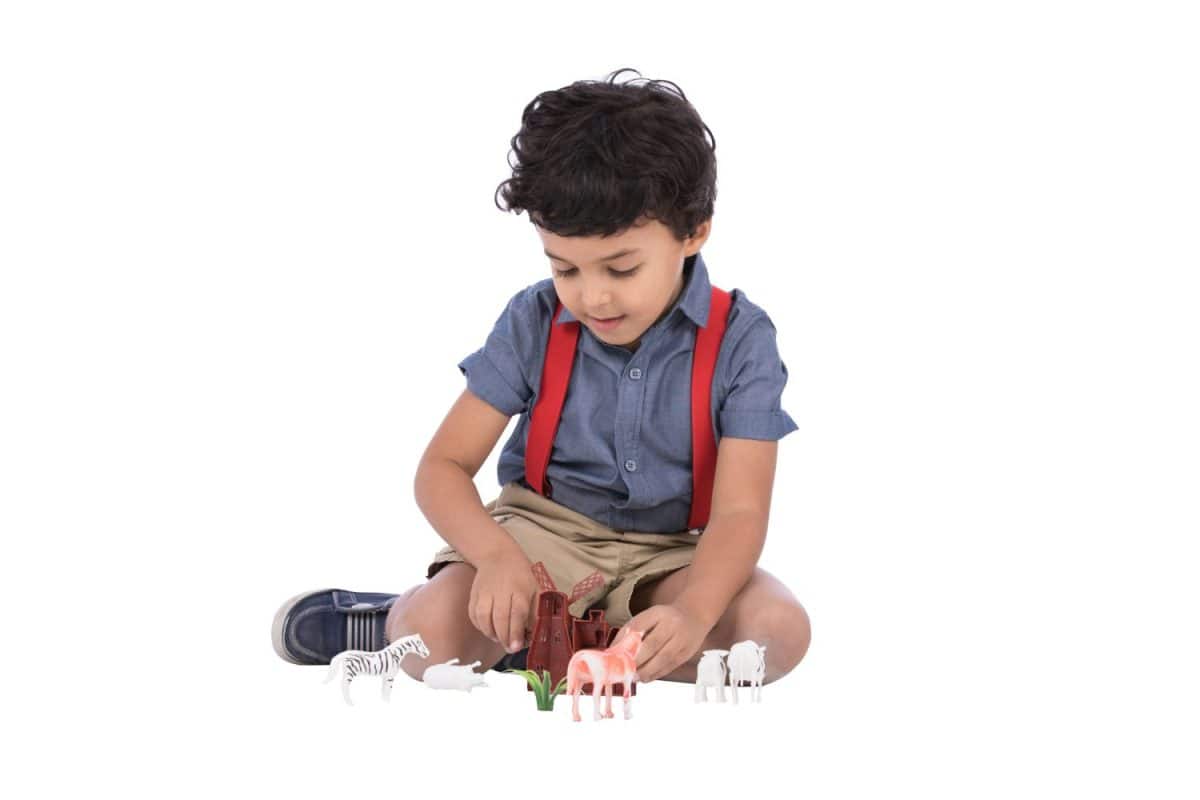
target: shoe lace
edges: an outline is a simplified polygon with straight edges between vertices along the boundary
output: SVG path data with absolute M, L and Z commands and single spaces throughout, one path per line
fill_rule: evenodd
M 378 649 L 377 642 L 377 625 L 378 609 L 368 603 L 358 603 L 351 607 L 350 611 L 346 616 L 346 631 L 347 649 L 353 650 L 374 651 Z M 360 607 L 367 610 L 357 611 Z

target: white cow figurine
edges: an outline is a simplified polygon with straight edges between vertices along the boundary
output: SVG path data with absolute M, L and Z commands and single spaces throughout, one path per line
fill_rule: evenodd
M 455 658 L 443 663 L 430 666 L 423 673 L 422 680 L 429 687 L 435 689 L 443 689 L 464 690 L 469 693 L 475 686 L 487 686 L 483 676 L 474 672 L 474 668 L 481 666 L 481 661 L 478 660 L 469 665 L 456 665 L 459 659 Z
M 728 678 L 734 705 L 738 702 L 737 688 L 740 682 L 745 681 L 751 684 L 751 702 L 761 702 L 761 689 L 765 671 L 765 646 L 761 646 L 749 639 L 732 645 L 728 658 Z
M 723 657 L 729 654 L 728 650 L 713 649 L 704 651 L 697 667 L 697 677 L 695 687 L 695 702 L 707 702 L 707 689 L 711 687 L 716 689 L 716 702 L 725 703 L 724 686 L 726 678 L 726 668 Z

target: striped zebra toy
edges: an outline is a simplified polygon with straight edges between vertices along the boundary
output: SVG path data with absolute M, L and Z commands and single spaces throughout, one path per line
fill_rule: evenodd
M 400 669 L 403 658 L 410 653 L 415 653 L 422 658 L 428 658 L 430 652 L 418 633 L 395 640 L 380 651 L 347 650 L 338 654 L 331 660 L 329 669 L 323 682 L 328 684 L 340 666 L 342 670 L 342 691 L 345 702 L 349 705 L 353 705 L 350 696 L 350 685 L 352 680 L 361 674 L 382 676 L 382 696 L 384 701 L 389 701 L 391 688 L 396 674 Z

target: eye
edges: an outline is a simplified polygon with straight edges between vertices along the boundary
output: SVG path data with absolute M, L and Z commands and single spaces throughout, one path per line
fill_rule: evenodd
M 609 269 L 610 273 L 619 279 L 624 278 L 629 278 L 639 270 L 641 265 L 639 265 L 631 269 L 623 271 Z M 571 276 L 577 271 L 574 267 L 568 270 L 553 270 L 554 276 L 560 278 L 565 278 Z

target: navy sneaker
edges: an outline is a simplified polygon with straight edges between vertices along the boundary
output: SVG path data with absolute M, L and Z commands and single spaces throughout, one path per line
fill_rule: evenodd
M 491 670 L 503 672 L 509 669 L 527 669 L 527 657 L 529 648 L 527 647 L 515 653 L 506 653 L 496 664 L 491 667 Z
M 272 631 L 273 646 L 278 656 L 291 663 L 307 665 L 328 664 L 336 654 L 348 649 L 378 651 L 386 647 L 385 624 L 387 614 L 398 594 L 355 592 L 337 589 L 327 589 L 302 593 L 286 601 L 275 615 Z

